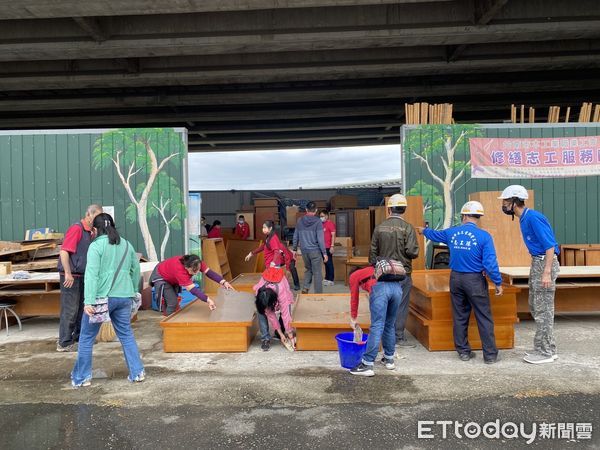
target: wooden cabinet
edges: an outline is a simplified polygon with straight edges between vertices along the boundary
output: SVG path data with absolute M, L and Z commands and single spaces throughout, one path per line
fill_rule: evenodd
M 279 225 L 279 212 L 277 207 L 267 206 L 261 206 L 255 208 L 255 218 L 254 216 L 255 224 L 254 231 L 256 237 L 263 237 L 262 229 L 263 225 L 266 220 L 272 220 L 277 228 Z
M 204 239 L 202 242 L 202 249 L 203 261 L 214 271 L 222 276 L 229 281 L 233 280 L 224 243 L 221 238 L 214 238 L 212 239 Z M 208 294 L 216 293 L 219 288 L 219 284 L 211 280 L 204 276 L 204 291 Z
M 335 220 L 337 232 L 336 235 L 340 237 L 350 237 L 354 239 L 354 210 L 335 210 Z
M 409 315 L 406 327 L 415 338 L 430 351 L 446 351 L 455 350 L 453 335 L 452 307 L 449 289 L 450 270 L 420 270 L 412 273 L 413 286 L 410 295 Z M 515 287 L 505 286 L 503 296 L 494 296 L 494 287 L 490 285 L 490 301 L 494 324 L 496 344 L 499 349 L 514 348 L 514 324 L 518 322 L 516 297 L 519 290 Z M 475 318 L 473 313 L 470 318 L 468 330 L 469 342 L 473 350 L 481 348 L 481 342 Z
M 356 246 L 369 246 L 371 241 L 371 218 L 370 211 L 366 209 L 358 209 L 354 211 L 354 241 Z

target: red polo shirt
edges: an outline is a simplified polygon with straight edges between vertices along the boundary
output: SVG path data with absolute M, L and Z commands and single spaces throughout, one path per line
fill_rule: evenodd
M 183 256 L 175 256 L 165 260 L 158 264 L 158 272 L 163 279 L 168 283 L 174 286 L 178 285 L 183 287 L 188 286 L 194 283 L 191 276 L 187 271 L 183 264 L 180 260 Z M 209 267 L 201 260 L 200 270 L 203 274 Z
M 237 223 L 235 229 L 234 235 L 239 238 L 243 240 L 247 240 L 250 235 L 250 229 L 248 223 L 244 222 L 243 224 Z
M 332 246 L 332 233 L 336 233 L 336 227 L 334 223 L 329 220 L 325 220 L 327 221 L 323 222 L 324 238 L 325 248 L 329 250 Z
M 83 233 L 82 229 L 79 225 L 75 224 L 70 226 L 66 232 L 60 249 L 72 254 L 76 252 L 78 244 L 82 237 Z M 81 224 L 86 231 L 91 232 L 91 229 L 82 218 Z

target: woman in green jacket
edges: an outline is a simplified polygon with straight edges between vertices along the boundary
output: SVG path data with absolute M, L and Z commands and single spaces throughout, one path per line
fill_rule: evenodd
M 84 308 L 80 334 L 77 359 L 71 375 L 73 387 L 90 386 L 92 377 L 92 352 L 95 339 L 100 329 L 101 324 L 90 320 L 96 311 L 93 305 L 99 303 L 97 299 L 108 298 L 108 310 L 112 324 L 121 343 L 129 372 L 129 382 L 142 382 L 145 377 L 144 368 L 130 323 L 132 304 L 139 285 L 140 273 L 139 261 L 131 244 L 119 236 L 112 217 L 108 214 L 102 213 L 97 216 L 92 223 L 97 236 L 88 249 L 85 275 Z

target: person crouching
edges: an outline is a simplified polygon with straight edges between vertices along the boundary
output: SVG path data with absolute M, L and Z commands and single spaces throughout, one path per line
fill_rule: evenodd
M 292 320 L 291 313 L 291 308 L 294 302 L 294 298 L 284 271 L 283 262 L 283 255 L 279 251 L 274 257 L 270 267 L 263 272 L 260 280 L 253 288 L 256 295 L 255 303 L 258 314 L 261 339 L 261 349 L 264 351 L 270 351 L 271 337 L 269 330 L 269 323 L 274 330 L 274 333 L 279 336 L 283 345 L 290 350 L 294 350 L 294 334 L 291 325 Z M 280 315 L 279 320 L 277 316 L 278 311 Z

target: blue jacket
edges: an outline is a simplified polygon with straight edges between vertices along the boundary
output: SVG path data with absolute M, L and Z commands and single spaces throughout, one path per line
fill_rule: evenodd
M 444 243 L 448 246 L 450 253 L 450 268 L 455 271 L 469 273 L 478 273 L 485 272 L 490 278 L 495 285 L 501 285 L 502 279 L 499 270 L 494 244 L 491 235 L 486 231 L 479 228 L 473 223 L 468 223 L 458 226 L 439 231 L 425 228 L 423 232 L 426 237 L 431 241 Z
M 306 215 L 300 218 L 296 225 L 293 237 L 293 250 L 297 251 L 298 245 L 303 253 L 318 251 L 325 256 L 326 252 L 324 238 L 324 233 L 322 223 L 319 217 Z
M 524 242 L 529 252 L 533 256 L 537 256 L 544 255 L 547 249 L 554 247 L 554 252 L 558 255 L 560 251 L 551 226 L 547 218 L 539 212 L 528 208 L 525 208 L 520 219 L 520 226 Z

